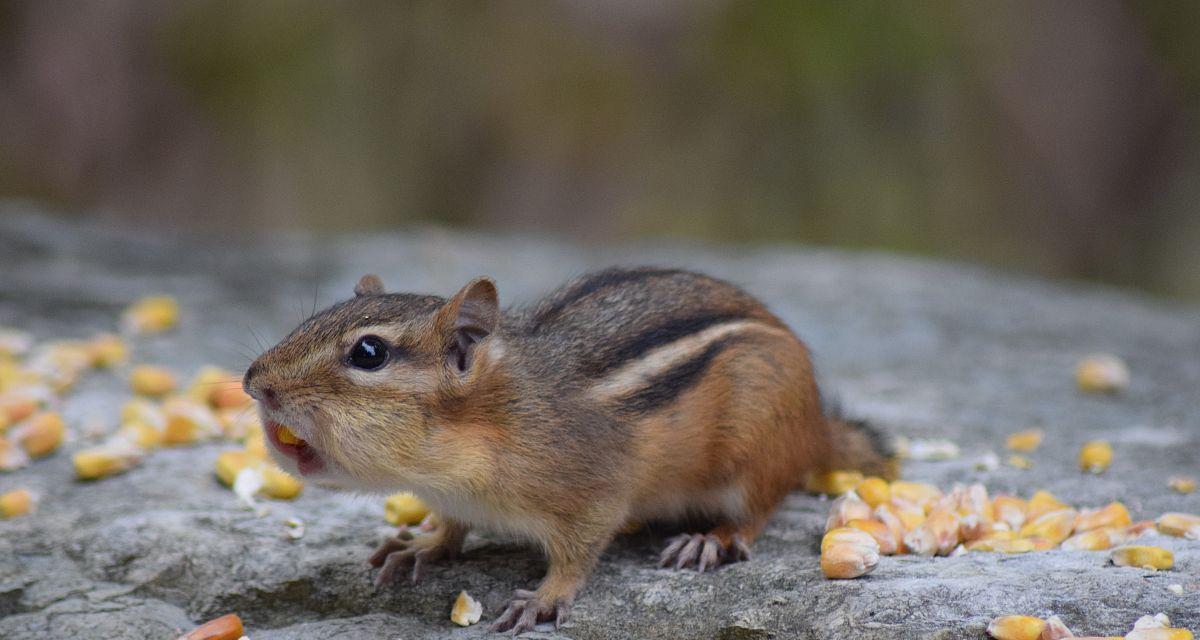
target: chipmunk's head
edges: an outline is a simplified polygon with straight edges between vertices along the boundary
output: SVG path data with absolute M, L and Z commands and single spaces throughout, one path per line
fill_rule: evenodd
M 473 400 L 502 357 L 503 345 L 495 334 L 500 318 L 495 285 L 489 278 L 475 278 L 450 299 L 434 296 L 385 293 L 379 278 L 367 274 L 355 288 L 355 297 L 318 313 L 261 356 L 247 370 L 243 383 L 246 391 L 258 401 L 273 458 L 286 470 L 332 486 L 385 491 L 417 487 L 450 488 L 467 479 L 489 461 L 487 417 Z

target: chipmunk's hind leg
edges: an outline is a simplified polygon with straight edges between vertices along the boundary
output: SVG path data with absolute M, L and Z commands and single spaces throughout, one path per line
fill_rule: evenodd
M 729 523 L 718 525 L 706 533 L 684 533 L 670 538 L 659 559 L 659 566 L 680 569 L 690 568 L 702 572 L 715 569 L 720 566 L 751 559 L 752 553 L 749 546 L 762 526 L 739 526 Z

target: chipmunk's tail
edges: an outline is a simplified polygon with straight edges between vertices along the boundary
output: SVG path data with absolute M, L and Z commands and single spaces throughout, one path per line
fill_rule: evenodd
M 847 418 L 836 402 L 826 409 L 826 417 L 832 449 L 832 454 L 827 470 L 857 470 L 866 475 L 878 476 L 890 481 L 898 477 L 900 466 L 892 439 L 884 432 L 865 421 Z

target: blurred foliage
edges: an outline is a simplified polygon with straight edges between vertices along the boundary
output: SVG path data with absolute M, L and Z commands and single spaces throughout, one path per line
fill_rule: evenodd
M 1194 125 L 1200 103 L 1200 3 L 927 3 L 647 0 L 643 2 L 478 3 L 189 0 L 154 5 L 133 0 L 81 2 L 69 18 L 48 3 L 0 1 L 0 30 L 13 36 L 0 50 L 0 79 L 17 87 L 0 108 L 14 135 L 0 145 L 0 194 L 46 197 L 79 209 L 99 207 L 118 217 L 213 229 L 300 227 L 334 231 L 423 223 L 557 233 L 592 242 L 659 234 L 721 240 L 810 242 L 944 255 L 1057 275 L 1101 279 L 1200 299 L 1200 223 L 1195 215 L 1200 144 Z M 93 102 L 131 114 L 114 127 L 82 107 Z M 48 68 L 70 80 L 102 78 L 109 83 L 49 82 Z M 71 142 L 98 129 L 91 146 Z

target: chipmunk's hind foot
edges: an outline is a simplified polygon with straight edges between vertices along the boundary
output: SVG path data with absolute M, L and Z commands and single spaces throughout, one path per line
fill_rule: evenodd
M 715 569 L 722 565 L 751 559 L 751 552 L 748 545 L 738 533 L 726 534 L 721 527 L 706 534 L 686 533 L 672 537 L 660 555 L 658 567 L 689 568 L 702 572 Z
M 489 628 L 494 632 L 502 632 L 509 631 L 514 636 L 527 631 L 531 631 L 540 622 L 553 621 L 556 629 L 566 620 L 570 613 L 572 602 L 564 597 L 549 603 L 540 597 L 536 591 L 524 590 L 517 590 L 514 597 L 500 616 Z

